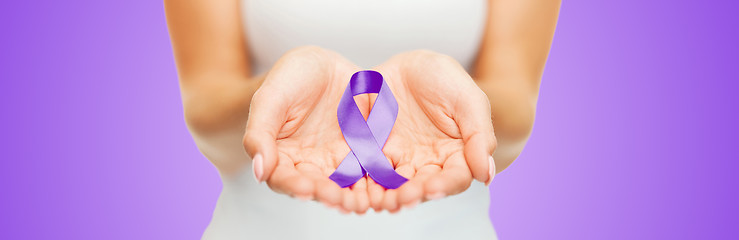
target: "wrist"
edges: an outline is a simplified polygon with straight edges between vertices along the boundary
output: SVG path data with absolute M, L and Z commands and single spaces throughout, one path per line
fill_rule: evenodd
M 491 107 L 491 111 L 494 125 L 494 129 L 498 144 L 494 157 L 497 171 L 500 172 L 509 166 L 519 155 L 530 137 L 533 127 L 536 109 L 537 94 L 532 92 L 529 88 L 508 84 L 501 84 L 501 82 L 485 81 L 476 81 L 478 85 L 488 97 Z
M 263 76 L 256 76 L 249 79 L 239 78 L 219 77 L 214 77 L 198 81 L 194 81 L 186 86 L 181 86 L 181 92 L 183 104 L 184 116 L 189 130 L 196 136 L 206 137 L 213 136 L 220 136 L 226 133 L 240 132 L 242 134 L 248 115 L 249 105 L 254 94 L 261 85 L 263 81 Z

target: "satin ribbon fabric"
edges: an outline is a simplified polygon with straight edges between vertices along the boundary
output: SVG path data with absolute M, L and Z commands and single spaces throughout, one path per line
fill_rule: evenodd
M 356 72 L 352 77 L 341 99 L 337 110 L 338 122 L 345 140 L 350 147 L 351 151 L 342 161 L 333 174 L 328 177 L 342 187 L 350 186 L 366 175 L 372 178 L 375 182 L 388 189 L 396 189 L 408 180 L 396 172 L 390 162 L 381 151 L 392 129 L 398 114 L 398 104 L 390 89 L 379 72 L 369 70 Z M 353 97 L 359 94 L 378 93 L 377 97 L 366 122 Z

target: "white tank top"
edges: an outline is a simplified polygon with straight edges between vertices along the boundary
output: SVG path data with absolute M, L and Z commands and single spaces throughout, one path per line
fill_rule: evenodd
M 315 45 L 335 51 L 361 67 L 368 68 L 380 64 L 397 53 L 418 49 L 428 49 L 452 56 L 469 70 L 473 63 L 479 47 L 485 25 L 487 1 L 483 0 L 451 1 L 413 0 L 242 0 L 244 23 L 255 73 L 266 72 L 284 53 L 293 48 L 305 45 Z M 402 210 L 396 214 L 390 214 L 386 211 L 377 213 L 370 209 L 364 216 L 344 215 L 315 202 L 303 202 L 271 191 L 266 184 L 257 184 L 251 175 L 250 165 L 237 179 L 223 179 L 223 189 L 216 206 L 211 223 L 204 234 L 203 239 L 350 239 L 354 240 L 367 239 L 377 240 L 394 239 L 497 239 L 488 215 L 489 191 L 483 184 L 475 181 L 468 190 L 460 194 L 439 200 L 423 203 L 410 210 Z

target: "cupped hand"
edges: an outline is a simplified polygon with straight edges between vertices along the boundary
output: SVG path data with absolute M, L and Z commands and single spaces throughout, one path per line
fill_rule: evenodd
M 264 82 L 254 95 L 251 103 L 244 141 L 245 150 L 253 159 L 253 170 L 258 181 L 266 181 L 270 188 L 277 192 L 285 194 L 301 199 L 314 199 L 323 203 L 330 207 L 335 207 L 346 212 L 364 213 L 369 207 L 369 198 L 367 194 L 367 182 L 364 178 L 349 188 L 341 188 L 328 177 L 350 151 L 343 138 L 337 119 L 336 110 L 342 94 L 352 74 L 360 69 L 336 53 L 316 47 L 302 47 L 285 54 L 268 73 Z M 357 97 L 358 106 L 369 106 L 369 97 Z M 361 109 L 366 116 L 368 107 Z
M 397 189 L 386 189 L 369 179 L 368 186 L 371 207 L 376 210 L 385 209 L 391 212 L 399 211 L 401 207 L 412 207 L 423 201 L 437 199 L 462 192 L 469 187 L 473 179 L 489 184 L 495 171 L 492 157 L 496 144 L 491 116 L 491 110 L 488 98 L 464 69 L 452 58 L 429 51 L 419 50 L 397 55 L 375 69 L 383 75 L 398 102 L 399 108 L 397 119 L 383 151 L 399 173 L 410 180 Z
M 449 57 L 427 51 L 416 51 L 398 55 L 376 68 L 385 78 L 400 106 L 397 119 L 383 151 L 399 173 L 410 180 L 398 189 L 387 190 L 368 177 L 362 178 L 350 188 L 341 188 L 328 178 L 350 150 L 344 140 L 337 122 L 336 109 L 342 93 L 352 74 L 360 69 L 336 53 L 314 47 L 305 47 L 294 50 L 282 57 L 269 72 L 264 82 L 252 99 L 244 144 L 248 154 L 253 157 L 255 176 L 258 181 L 265 181 L 274 191 L 303 199 L 315 199 L 331 207 L 337 207 L 342 210 L 363 213 L 371 206 L 376 210 L 398 211 L 400 207 L 459 193 L 468 188 L 473 178 L 488 184 L 494 171 L 491 156 L 496 146 L 488 99 L 462 67 Z M 373 95 L 354 97 L 365 118 L 372 107 Z

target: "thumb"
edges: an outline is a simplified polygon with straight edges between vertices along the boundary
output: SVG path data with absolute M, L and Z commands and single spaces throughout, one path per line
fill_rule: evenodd
M 254 176 L 257 182 L 266 181 L 269 177 L 277 164 L 278 156 L 276 144 L 277 136 L 285 120 L 286 114 L 286 105 L 283 99 L 275 94 L 264 94 L 261 87 L 253 96 L 250 106 L 249 115 L 243 140 L 244 147 L 247 153 L 252 159 L 252 163 Z
M 486 95 L 478 88 L 473 91 L 478 91 L 480 94 L 466 94 L 460 97 L 456 105 L 456 109 L 454 118 L 457 123 L 464 142 L 464 155 L 467 163 L 474 178 L 479 181 L 488 184 L 491 182 L 495 172 L 495 165 L 492 156 L 497 145 L 496 139 L 494 133 L 490 103 Z

